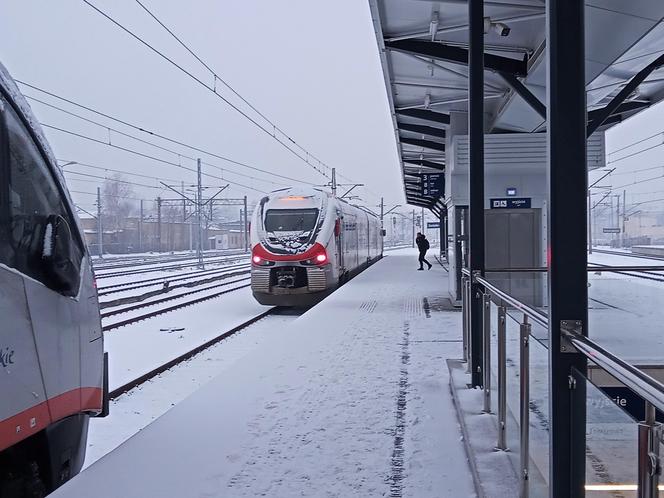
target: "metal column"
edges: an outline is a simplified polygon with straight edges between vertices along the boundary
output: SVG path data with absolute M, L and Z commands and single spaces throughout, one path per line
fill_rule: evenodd
M 587 212 L 586 117 L 585 70 L 584 59 L 584 2 L 564 0 L 548 0 L 546 4 L 548 61 L 547 92 L 548 165 L 547 169 L 549 193 L 548 212 L 548 230 L 549 358 L 550 362 L 549 383 L 549 424 L 550 430 L 549 497 L 584 497 L 586 410 L 585 382 L 575 382 L 572 372 L 573 367 L 583 375 L 587 374 L 587 362 L 585 356 L 562 347 L 561 326 L 566 325 L 587 336 L 587 287 L 586 216 Z
M 483 386 L 483 340 L 483 317 L 482 286 L 475 282 L 475 276 L 484 274 L 484 196 L 484 57 L 484 19 L 483 0 L 469 0 L 469 100 L 468 104 L 469 134 L 469 174 L 470 258 L 469 267 L 473 276 L 470 299 L 471 313 L 470 327 L 471 361 L 471 386 L 476 387 Z
M 247 196 L 244 196 L 243 200 L 244 206 L 243 204 L 244 220 L 243 230 L 244 238 L 244 252 L 247 253 L 249 249 L 249 244 L 248 221 L 247 200 Z
M 161 252 L 161 239 L 162 225 L 161 220 L 162 222 L 161 213 L 162 201 L 161 197 L 157 197 L 157 235 L 156 239 L 157 247 L 157 252 Z
M 103 233 L 102 212 L 102 208 L 100 187 L 97 187 L 97 224 L 98 246 L 98 254 L 99 258 L 103 258 Z

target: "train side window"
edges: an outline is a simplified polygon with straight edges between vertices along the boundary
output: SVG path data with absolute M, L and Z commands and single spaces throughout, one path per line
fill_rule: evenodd
M 58 216 L 65 220 L 71 230 L 75 230 L 75 225 L 63 201 L 61 191 L 39 149 L 21 120 L 10 105 L 0 98 L 0 110 L 2 114 L 0 135 L 2 159 L 0 167 L 0 262 L 17 270 L 53 288 L 56 286 L 50 278 L 43 259 L 45 247 L 46 225 L 49 217 Z M 72 237 L 68 257 L 69 261 L 80 269 L 83 250 L 79 241 Z

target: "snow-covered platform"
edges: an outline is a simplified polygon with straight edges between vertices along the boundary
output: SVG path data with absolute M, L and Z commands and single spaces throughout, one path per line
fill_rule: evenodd
M 282 330 L 277 330 L 243 360 L 213 380 L 57 491 L 52 497 L 134 497 L 311 496 L 368 496 L 467 497 L 476 494 L 450 390 L 446 359 L 461 357 L 461 316 L 445 298 L 448 274 L 437 263 L 431 271 L 417 271 L 417 256 L 413 249 L 394 251 Z

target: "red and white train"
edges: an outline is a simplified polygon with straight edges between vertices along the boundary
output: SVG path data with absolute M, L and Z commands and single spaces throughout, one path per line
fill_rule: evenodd
M 81 469 L 85 455 L 89 417 L 106 413 L 108 396 L 106 368 L 99 308 L 90 259 L 74 209 L 59 168 L 39 125 L 5 68 L 0 63 L 0 315 L 4 322 L 0 334 L 0 497 L 42 496 L 58 487 Z
M 252 252 L 251 286 L 254 297 L 262 304 L 289 306 L 309 306 L 323 298 L 344 282 L 382 257 L 383 237 L 378 217 L 318 189 L 307 189 L 289 188 L 272 192 L 260 200 L 254 212 L 250 228 Z

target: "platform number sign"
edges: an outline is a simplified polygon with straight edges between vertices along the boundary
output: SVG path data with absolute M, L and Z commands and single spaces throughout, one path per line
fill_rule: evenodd
M 421 177 L 422 193 L 424 196 L 438 198 L 444 194 L 444 174 L 440 173 L 423 173 L 419 176 Z

